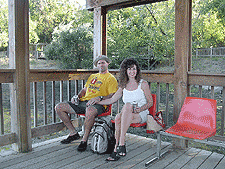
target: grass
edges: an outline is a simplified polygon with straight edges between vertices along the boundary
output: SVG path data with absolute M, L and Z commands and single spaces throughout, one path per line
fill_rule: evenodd
M 59 69 L 58 65 L 57 67 L 57 63 L 56 61 L 48 60 L 40 59 L 42 60 L 37 60 L 34 58 L 30 58 L 30 69 Z M 2 57 L 4 56 L 0 57 L 0 69 L 8 69 L 9 67 L 9 58 L 7 57 Z

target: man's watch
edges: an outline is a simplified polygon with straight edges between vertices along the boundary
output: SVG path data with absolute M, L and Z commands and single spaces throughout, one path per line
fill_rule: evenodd
M 101 102 L 103 100 L 103 96 L 99 96 Z

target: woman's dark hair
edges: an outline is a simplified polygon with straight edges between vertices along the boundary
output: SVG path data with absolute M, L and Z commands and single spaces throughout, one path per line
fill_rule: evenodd
M 126 58 L 128 59 L 124 59 L 120 66 L 119 84 L 119 87 L 123 88 L 122 89 L 126 87 L 126 83 L 127 84 L 129 79 L 127 74 L 127 70 L 128 68 L 132 68 L 135 64 L 137 68 L 137 73 L 135 78 L 138 84 L 140 82 L 141 76 L 141 72 L 139 64 L 134 58 Z

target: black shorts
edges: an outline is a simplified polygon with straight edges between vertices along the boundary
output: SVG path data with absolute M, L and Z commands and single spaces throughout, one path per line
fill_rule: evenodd
M 77 105 L 74 104 L 70 101 L 68 101 L 68 103 L 74 110 L 77 114 L 85 114 L 86 110 L 87 105 L 86 107 L 86 105 L 88 101 L 79 101 L 79 104 Z M 103 105 L 95 104 L 96 105 L 91 105 L 96 108 L 98 112 L 98 115 L 100 115 L 106 111 L 105 107 Z

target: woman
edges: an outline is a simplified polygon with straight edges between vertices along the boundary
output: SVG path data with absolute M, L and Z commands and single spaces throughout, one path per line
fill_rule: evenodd
M 147 121 L 147 114 L 149 114 L 148 108 L 150 108 L 153 104 L 153 102 L 151 94 L 148 83 L 141 78 L 140 66 L 136 60 L 132 58 L 124 60 L 121 64 L 120 69 L 119 84 L 119 88 L 112 98 L 100 101 L 97 104 L 107 105 L 115 102 L 123 96 L 123 101 L 125 104 L 122 109 L 120 113 L 116 115 L 115 122 L 115 134 L 116 142 L 115 146 L 114 151 L 110 156 L 110 157 L 105 160 L 109 161 L 116 161 L 120 158 L 119 156 L 126 156 L 125 137 L 126 133 L 131 123 L 143 123 Z M 137 103 L 136 109 L 134 109 L 132 104 L 135 100 Z

